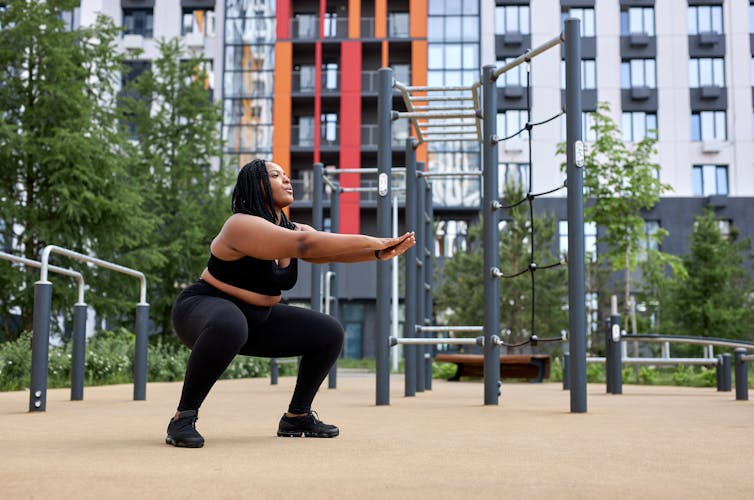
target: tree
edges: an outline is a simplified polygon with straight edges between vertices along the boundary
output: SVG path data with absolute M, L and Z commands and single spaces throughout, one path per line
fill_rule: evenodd
M 47 0 L 43 2 L 11 0 L 0 14 L 0 148 L 0 218 L 2 222 L 4 246 L 36 261 L 44 245 L 53 244 L 106 259 L 125 256 L 114 251 L 126 245 L 141 242 L 150 229 L 150 219 L 142 214 L 140 187 L 129 178 L 127 144 L 118 131 L 115 92 L 121 61 L 114 43 L 120 32 L 107 17 L 99 17 L 93 26 L 68 30 L 61 19 L 61 13 L 73 10 L 79 2 L 72 0 Z M 2 314 L 20 307 L 23 329 L 31 329 L 33 277 L 5 267 L 0 275 Z M 92 284 L 87 298 L 106 295 L 109 284 L 86 281 Z M 142 260 L 145 256 L 132 254 L 120 264 Z M 54 290 L 58 295 L 63 289 L 57 285 Z M 85 265 L 81 269 L 91 275 Z
M 671 187 L 659 180 L 660 166 L 652 160 L 656 152 L 656 138 L 648 135 L 635 144 L 625 143 L 620 130 L 609 114 L 610 109 L 607 103 L 601 102 L 593 114 L 593 128 L 597 139 L 586 148 L 584 166 L 585 220 L 595 222 L 600 232 L 598 263 L 607 265 L 614 271 L 623 271 L 624 294 L 624 321 L 629 318 L 632 288 L 632 273 L 646 256 L 650 239 L 659 245 L 668 232 L 663 229 L 647 235 L 643 212 L 652 208 Z M 675 256 L 656 251 L 652 256 L 682 275 L 683 271 L 680 260 Z M 565 154 L 565 144 L 558 146 L 558 153 Z
M 149 270 L 151 316 L 162 333 L 170 332 L 170 311 L 174 300 L 181 287 L 195 280 L 206 263 L 209 244 L 221 226 L 230 206 L 227 189 L 232 183 L 226 168 L 217 163 L 222 151 L 220 134 L 221 112 L 219 105 L 213 103 L 205 82 L 209 77 L 200 57 L 184 58 L 184 51 L 177 39 L 159 41 L 159 57 L 153 61 L 152 68 L 144 72 L 125 88 L 122 99 L 129 123 L 133 128 L 138 147 L 139 170 L 144 177 L 142 185 L 150 187 L 145 193 L 149 215 L 159 221 L 147 244 L 160 256 Z
M 739 239 L 734 227 L 728 238 L 724 237 L 711 210 L 707 210 L 697 218 L 691 236 L 689 253 L 682 258 L 689 275 L 683 283 L 671 283 L 665 316 L 665 324 L 668 331 L 679 334 L 754 340 L 751 326 L 754 321 L 754 298 L 752 294 L 754 283 L 751 277 L 751 241 Z
M 531 321 L 532 305 L 531 280 L 528 272 L 515 278 L 503 279 L 500 284 L 500 319 L 501 329 L 508 334 L 505 338 L 506 342 L 516 343 L 527 339 L 534 333 L 542 338 L 556 336 L 567 327 L 567 314 L 564 306 L 567 295 L 567 282 L 564 267 L 540 269 L 558 261 L 552 250 L 555 246 L 556 224 L 553 218 L 548 216 L 539 216 L 530 221 L 526 205 L 519 205 L 507 211 L 510 217 L 502 226 L 499 241 L 499 259 L 502 272 L 507 275 L 512 275 L 529 267 L 531 246 L 531 223 L 534 223 L 534 262 L 540 270 L 535 271 L 535 324 L 533 333 Z M 484 312 L 483 293 L 483 268 L 482 227 L 479 223 L 470 229 L 469 253 L 459 252 L 445 262 L 440 280 L 441 284 L 434 298 L 439 310 L 446 307 L 450 312 L 449 323 L 459 325 L 482 325 Z M 503 196 L 510 205 L 525 197 L 520 186 L 507 185 Z

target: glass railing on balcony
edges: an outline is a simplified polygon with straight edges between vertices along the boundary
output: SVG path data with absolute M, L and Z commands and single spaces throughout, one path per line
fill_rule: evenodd
M 318 38 L 319 32 L 319 27 L 318 16 L 313 14 L 295 14 L 291 20 L 290 29 L 290 36 L 294 39 L 314 39 Z
M 392 12 L 388 14 L 387 26 L 389 38 L 408 38 L 410 35 L 410 18 L 408 12 Z
M 291 145 L 301 147 L 314 147 L 315 132 L 313 126 L 309 125 L 291 125 Z M 323 123 L 320 129 L 320 146 L 337 146 L 339 143 L 339 126 L 334 123 Z
M 315 89 L 316 75 L 313 67 L 301 68 L 303 69 L 292 71 L 292 91 L 299 93 L 314 93 Z M 340 73 L 337 69 L 323 68 L 321 75 L 321 84 L 320 88 L 322 93 L 331 93 L 340 91 Z
M 378 83 L 379 85 L 378 71 L 374 70 L 362 71 L 362 93 L 378 93 Z M 395 80 L 408 85 L 411 81 L 411 73 L 409 69 L 394 69 L 393 76 Z M 395 92 L 399 92 L 396 89 Z
M 391 131 L 391 145 L 394 147 L 398 147 L 405 146 L 405 142 L 409 135 L 408 120 L 400 120 L 393 123 Z M 361 127 L 361 142 L 362 146 L 378 146 L 378 125 L 374 124 L 363 124 Z
M 295 201 L 312 201 L 312 184 L 310 180 L 306 179 L 292 179 L 291 183 L 293 190 Z
M 360 34 L 361 38 L 374 38 L 375 34 L 375 22 L 374 18 L 361 18 L 360 28 L 362 29 Z

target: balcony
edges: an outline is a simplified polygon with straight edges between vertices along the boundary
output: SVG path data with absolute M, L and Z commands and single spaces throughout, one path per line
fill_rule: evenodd
M 291 130 L 291 146 L 303 149 L 312 149 L 314 146 L 315 132 L 314 127 L 310 124 L 300 125 L 292 125 Z M 337 147 L 339 144 L 339 137 L 340 127 L 332 122 L 321 124 L 320 131 L 320 147 L 324 148 L 329 147 Z
M 295 14 L 290 23 L 290 35 L 292 39 L 305 40 L 314 40 L 320 38 L 319 27 L 319 16 L 315 14 Z M 330 39 L 342 39 L 348 37 L 348 19 L 345 17 L 338 17 L 327 14 L 324 20 L 323 31 L 323 38 Z
M 391 147 L 396 148 L 405 147 L 406 140 L 409 136 L 409 123 L 406 119 L 393 122 L 391 129 Z M 378 124 L 362 124 L 361 129 L 361 143 L 364 148 L 378 148 Z
M 379 75 L 378 71 L 362 71 L 362 94 L 372 94 L 376 95 L 378 93 L 379 83 Z M 393 75 L 394 79 L 402 83 L 409 85 L 411 84 L 411 72 L 407 64 L 405 67 L 398 68 L 394 68 Z
M 311 94 L 315 93 L 315 85 L 316 79 L 314 67 L 307 67 L 292 72 L 292 93 Z M 340 90 L 340 80 L 341 76 L 340 71 L 323 68 L 321 75 L 321 90 L 323 94 L 332 93 L 338 93 Z

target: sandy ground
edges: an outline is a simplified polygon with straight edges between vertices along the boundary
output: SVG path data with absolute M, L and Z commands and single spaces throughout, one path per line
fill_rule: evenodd
M 28 392 L 0 393 L 0 499 L 127 498 L 131 499 L 260 498 L 348 499 L 353 498 L 645 498 L 754 498 L 754 401 L 735 401 L 734 393 L 699 388 L 624 386 L 624 395 L 608 395 L 601 384 L 588 387 L 588 413 L 570 414 L 570 394 L 559 384 L 504 384 L 499 406 L 483 406 L 483 383 L 434 381 L 433 389 L 406 399 L 401 376 L 391 378 L 391 405 L 376 407 L 374 375 L 342 374 L 335 389 L 322 388 L 314 404 L 322 420 L 339 426 L 342 434 L 334 439 L 296 439 L 275 437 L 277 422 L 289 399 L 295 379 L 286 377 L 273 387 L 267 379 L 220 381 L 201 410 L 198 428 L 208 442 L 203 449 L 177 449 L 164 444 L 165 426 L 175 407 L 181 387 L 179 383 L 153 383 L 147 387 L 147 401 L 132 401 L 132 386 L 86 387 L 83 401 L 70 401 L 69 389 L 48 390 L 47 412 L 28 413 Z

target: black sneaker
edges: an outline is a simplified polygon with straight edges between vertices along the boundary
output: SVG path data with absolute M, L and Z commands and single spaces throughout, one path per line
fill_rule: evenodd
M 333 425 L 326 424 L 319 420 L 314 412 L 310 412 L 308 415 L 293 417 L 282 416 L 279 425 L 277 436 L 282 437 L 307 437 L 330 438 L 335 437 L 339 435 L 339 428 Z
M 196 422 L 198 418 L 198 412 L 194 410 L 179 411 L 178 418 L 171 419 L 167 428 L 166 444 L 170 444 L 177 447 L 200 448 L 204 446 L 204 438 L 200 435 L 196 429 Z

